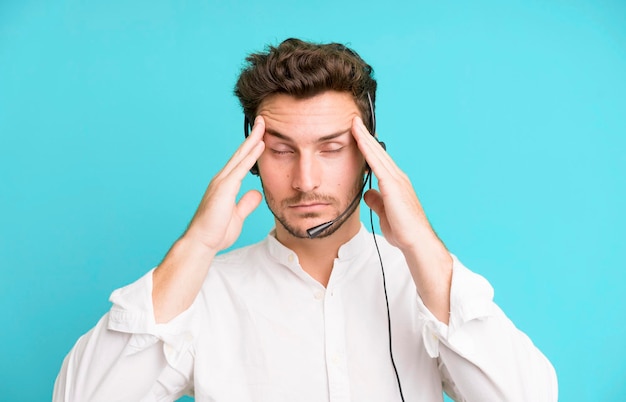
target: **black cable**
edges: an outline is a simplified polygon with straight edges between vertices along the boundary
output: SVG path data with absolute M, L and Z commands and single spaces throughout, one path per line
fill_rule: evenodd
M 369 210 L 370 221 L 373 238 L 376 249 L 380 263 L 381 270 L 383 282 L 383 285 L 386 307 L 387 312 L 388 328 L 389 352 L 391 361 L 397 381 L 399 393 L 401 398 L 401 402 L 405 402 L 402 389 L 401 383 L 395 362 L 392 348 L 391 325 L 390 313 L 386 283 L 385 274 L 382 259 L 379 248 L 377 243 L 376 236 L 374 231 L 373 212 L 371 208 Z M 369 189 L 373 188 L 372 187 L 372 178 L 370 174 L 369 179 Z

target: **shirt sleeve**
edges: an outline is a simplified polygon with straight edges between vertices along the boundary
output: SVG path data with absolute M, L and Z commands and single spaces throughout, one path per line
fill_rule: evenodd
M 190 391 L 193 366 L 193 342 L 196 330 L 193 319 L 194 305 L 166 324 L 155 324 L 152 302 L 152 270 L 135 282 L 113 292 L 110 298 L 113 306 L 94 328 L 81 337 L 65 359 L 55 383 L 52 401 L 104 401 L 121 400 L 158 401 L 175 399 Z
M 558 400 L 558 391 L 556 373 L 549 361 L 534 345 L 530 339 L 513 324 L 493 301 L 493 289 L 485 278 L 467 269 L 457 258 L 453 256 L 453 272 L 450 299 L 450 317 L 448 326 L 437 320 L 418 297 L 418 310 L 423 323 L 422 334 L 424 344 L 429 355 L 438 361 L 444 388 L 448 394 L 457 401 L 532 401 L 537 402 Z

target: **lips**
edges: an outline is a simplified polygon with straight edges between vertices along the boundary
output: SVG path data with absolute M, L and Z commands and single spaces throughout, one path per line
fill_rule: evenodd
M 325 208 L 325 207 L 329 205 L 326 203 L 322 203 L 317 202 L 313 203 L 308 203 L 298 204 L 290 206 L 290 208 L 297 210 L 302 210 L 302 211 L 306 210 L 308 211 L 313 210 L 317 210 Z

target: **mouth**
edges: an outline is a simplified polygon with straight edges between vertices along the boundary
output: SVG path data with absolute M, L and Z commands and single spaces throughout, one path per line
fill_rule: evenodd
M 290 209 L 301 212 L 309 212 L 318 211 L 323 209 L 327 207 L 329 204 L 320 202 L 313 202 L 309 203 L 306 203 L 296 204 L 289 207 Z

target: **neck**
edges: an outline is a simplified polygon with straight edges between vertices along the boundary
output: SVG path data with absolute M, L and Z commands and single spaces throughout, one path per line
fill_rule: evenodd
M 295 252 L 298 257 L 302 269 L 324 286 L 327 285 L 333 268 L 334 260 L 338 255 L 338 251 L 340 247 L 354 237 L 360 229 L 359 208 L 357 208 L 351 216 L 332 234 L 326 237 L 312 239 L 304 238 L 297 238 L 293 236 L 278 222 L 276 222 L 276 237 L 279 242 L 290 249 Z

